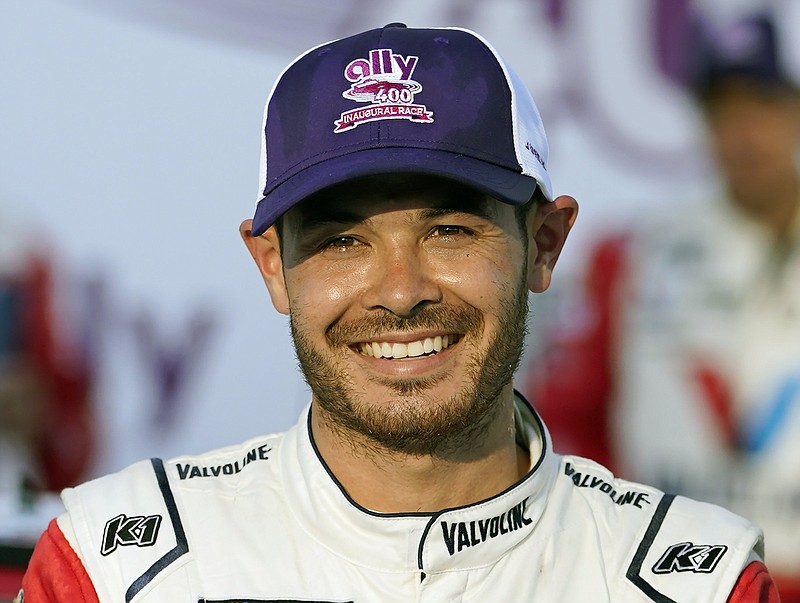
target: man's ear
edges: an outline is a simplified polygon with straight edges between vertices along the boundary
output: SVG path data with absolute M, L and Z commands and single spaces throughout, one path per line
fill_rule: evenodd
M 240 226 L 240 234 L 251 255 L 256 263 L 269 292 L 273 304 L 277 311 L 283 314 L 289 315 L 289 303 L 283 271 L 283 267 L 280 249 L 280 242 L 275 226 L 271 226 L 265 233 L 259 236 L 252 236 L 252 219 L 247 219 Z
M 572 197 L 564 195 L 559 197 L 552 202 L 541 203 L 529 214 L 527 222 L 529 243 L 528 254 L 528 285 L 530 290 L 535 293 L 541 293 L 549 287 L 553 269 L 560 254 L 569 233 L 577 217 L 578 211 L 577 201 Z

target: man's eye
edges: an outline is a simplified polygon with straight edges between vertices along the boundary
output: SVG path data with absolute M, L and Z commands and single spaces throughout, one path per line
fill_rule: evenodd
M 454 237 L 471 233 L 468 229 L 462 226 L 448 225 L 441 225 L 434 228 L 431 232 L 432 236 L 443 237 Z
M 349 236 L 336 236 L 326 241 L 323 246 L 325 248 L 340 249 L 349 248 L 357 245 L 360 243 L 355 237 Z

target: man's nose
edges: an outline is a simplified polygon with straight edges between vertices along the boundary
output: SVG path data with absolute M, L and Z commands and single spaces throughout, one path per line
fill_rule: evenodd
M 413 244 L 393 247 L 382 251 L 371 275 L 368 290 L 363 300 L 368 308 L 383 308 L 399 316 L 409 316 L 417 307 L 428 303 L 441 301 L 441 290 L 432 267 L 421 249 Z

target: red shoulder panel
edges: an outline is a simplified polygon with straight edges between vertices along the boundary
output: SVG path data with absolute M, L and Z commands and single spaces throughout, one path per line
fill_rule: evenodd
M 99 603 L 95 589 L 81 561 L 66 539 L 55 520 L 53 519 L 36 546 L 22 583 L 26 603 Z
M 728 599 L 728 603 L 780 603 L 781 600 L 775 585 L 765 565 L 761 562 L 753 561 L 742 572 L 732 592 Z

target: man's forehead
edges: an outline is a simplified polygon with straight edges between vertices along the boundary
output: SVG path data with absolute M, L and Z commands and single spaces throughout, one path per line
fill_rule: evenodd
M 494 215 L 499 202 L 481 191 L 450 180 L 429 176 L 404 174 L 400 175 L 373 176 L 346 182 L 322 191 L 306 199 L 290 211 L 292 221 L 304 226 L 321 222 L 357 222 L 377 213 L 402 209 L 417 209 L 424 215 L 460 211 L 487 216 Z

